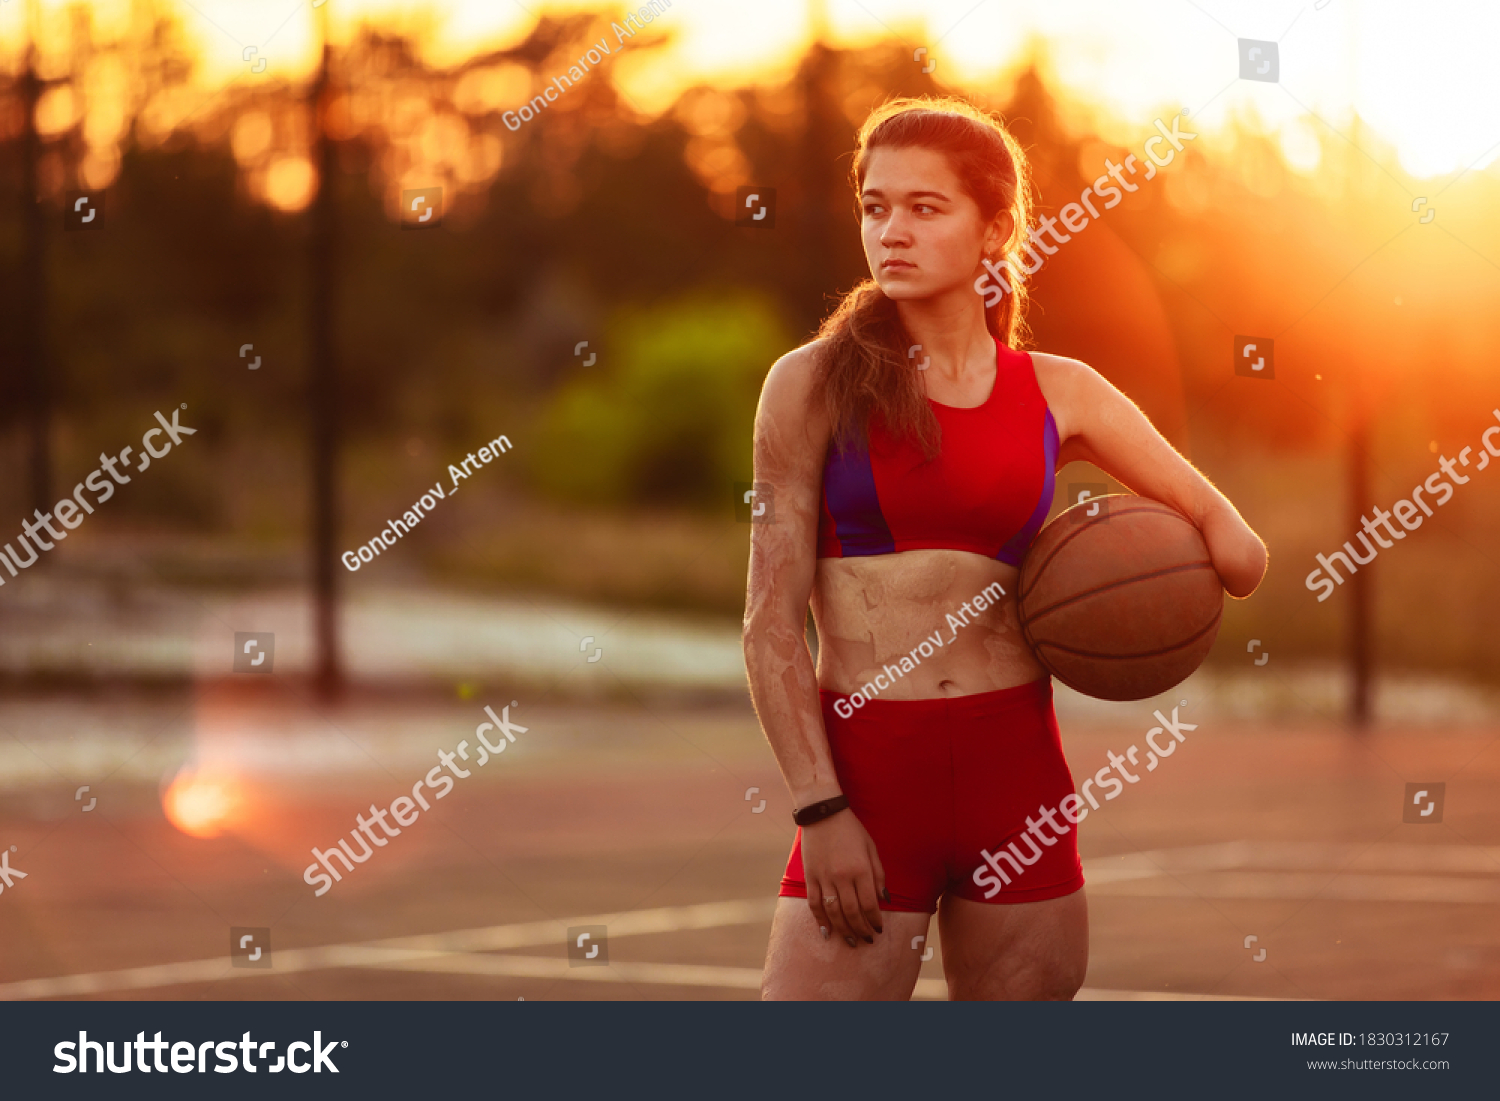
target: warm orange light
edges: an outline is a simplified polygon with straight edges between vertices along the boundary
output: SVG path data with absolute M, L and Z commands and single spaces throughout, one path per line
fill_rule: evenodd
M 185 770 L 177 775 L 163 797 L 163 809 L 169 821 L 182 832 L 195 837 L 206 838 L 219 836 L 241 804 L 238 786 L 233 779 L 222 775 L 207 775 Z
M 271 204 L 284 212 L 296 212 L 305 208 L 313 197 L 317 175 L 311 163 L 304 155 L 275 157 L 263 175 L 263 197 Z

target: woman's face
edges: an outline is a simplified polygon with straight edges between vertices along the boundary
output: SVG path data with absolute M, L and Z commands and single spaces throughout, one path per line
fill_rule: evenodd
M 920 147 L 879 147 L 870 154 L 862 194 L 862 239 L 871 274 L 888 297 L 898 300 L 930 297 L 973 282 L 979 273 L 981 256 L 999 251 L 1009 227 L 1008 214 L 986 225 L 976 204 L 965 192 L 944 153 Z

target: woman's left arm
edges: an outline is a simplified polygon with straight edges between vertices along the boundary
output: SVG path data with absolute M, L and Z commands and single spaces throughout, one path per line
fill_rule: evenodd
M 1130 399 L 1085 363 L 1064 357 L 1032 352 L 1038 380 L 1058 428 L 1060 443 L 1058 466 L 1078 460 L 1094 463 L 1135 494 L 1163 502 L 1189 518 L 1202 533 L 1213 564 L 1230 596 L 1246 598 L 1258 587 L 1267 567 L 1267 548 L 1230 502 L 1163 437 Z

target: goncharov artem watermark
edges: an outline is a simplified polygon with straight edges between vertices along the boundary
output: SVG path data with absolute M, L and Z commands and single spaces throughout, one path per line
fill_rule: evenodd
M 1128 783 L 1137 783 L 1142 778 L 1125 768 L 1126 762 L 1139 768 L 1139 747 L 1132 744 L 1123 756 L 1108 751 L 1109 762 L 1081 786 L 1082 797 L 1074 792 L 1064 797 L 1055 808 L 1038 806 L 1039 821 L 1026 817 L 1027 828 L 1018 837 L 1026 843 L 1030 856 L 1023 855 L 1015 840 L 994 855 L 987 849 L 980 850 L 984 861 L 973 873 L 973 882 L 980 887 L 989 887 L 984 896 L 989 899 L 1013 881 L 999 861 L 1006 860 L 1017 877 L 1040 859 L 1043 848 L 1055 846 L 1061 836 L 1071 832 L 1071 827 L 1057 822 L 1058 813 L 1075 826 L 1087 817 L 1089 809 L 1083 806 L 1085 798 L 1092 809 L 1098 810 L 1101 804 L 1090 789 L 1096 785 L 1105 792 L 1105 802 L 1116 799 L 1124 789 L 1120 776 Z M 1178 708 L 1174 707 L 1171 718 L 1166 718 L 1158 708 L 1153 714 L 1161 725 L 1150 728 L 1146 736 L 1148 746 L 1146 772 L 1154 771 L 1163 759 L 1172 755 L 1180 742 L 1185 740 L 1184 731 L 1196 730 L 1196 725 L 1178 719 Z M 1164 745 L 1157 743 L 1157 735 L 1170 734 Z M 1049 825 L 1056 836 L 1050 836 L 1043 831 Z
M 590 47 L 568 70 L 566 75 L 554 76 L 543 92 L 534 97 L 516 111 L 507 111 L 502 114 L 502 121 L 510 131 L 516 131 L 555 101 L 576 82 L 581 82 L 592 65 L 597 66 L 612 52 L 607 45 L 607 39 L 602 39 Z M 627 37 L 631 38 L 671 6 L 671 0 L 650 0 L 649 4 L 626 16 L 624 25 L 612 22 L 611 29 L 617 34 L 617 44 L 622 45 Z
M 0 562 L 13 578 L 18 576 L 18 569 L 28 568 L 39 560 L 38 551 L 49 551 L 82 523 L 85 515 L 92 515 L 95 505 L 100 505 L 114 494 L 116 485 L 128 484 L 132 478 L 117 468 L 117 464 L 127 470 L 132 469 L 129 459 L 133 446 L 126 446 L 116 457 L 101 453 L 99 459 L 101 466 L 75 485 L 71 496 L 62 498 L 50 513 L 35 509 L 36 522 L 22 521 L 23 533 L 16 539 L 29 556 L 24 562 L 9 542 L 0 553 Z M 160 427 L 150 429 L 143 435 L 139 463 L 133 467 L 138 472 L 147 470 L 153 459 L 164 458 L 185 436 L 196 434 L 196 429 L 178 424 L 179 410 L 174 409 L 170 423 L 159 410 L 154 415 Z M 152 443 L 153 439 L 165 435 L 170 441 L 158 450 Z M 86 488 L 96 494 L 92 505 L 84 494 Z M 65 531 L 53 526 L 54 517 Z M 44 528 L 51 541 L 40 533 Z M 5 579 L 0 575 L 0 586 Z
M 1016 261 L 1006 257 L 998 264 L 986 258 L 982 261 L 987 273 L 975 281 L 974 290 L 985 297 L 984 307 L 993 307 L 1014 290 L 1010 281 L 1022 282 L 1041 268 L 1047 256 L 1053 255 L 1077 233 L 1087 228 L 1102 215 L 1091 200 L 1094 195 L 1106 200 L 1104 209 L 1111 209 L 1123 200 L 1121 188 L 1129 193 L 1140 187 L 1126 178 L 1126 171 L 1133 177 L 1138 161 L 1130 153 L 1119 166 L 1106 157 L 1104 164 L 1106 171 L 1080 193 L 1079 202 L 1069 202 L 1060 210 L 1058 218 L 1043 216 L 1032 226 L 1026 232 L 1028 242 L 1021 249 L 1034 263 L 1021 262 L 1018 271 Z M 1183 148 L 1182 141 L 1195 139 L 1197 135 L 1180 129 L 1180 115 L 1172 118 L 1170 130 L 1159 118 L 1153 121 L 1160 133 L 1148 139 L 1142 148 L 1148 161 L 1144 181 L 1153 179 L 1159 167 L 1166 167 Z M 1164 142 L 1171 143 L 1163 156 L 1152 148 Z M 1041 234 L 1050 234 L 1057 245 L 1048 245 Z M 1056 225 L 1059 219 L 1070 233 L 1060 233 Z M 1120 187 L 1107 183 L 1112 178 Z
M 434 799 L 445 798 L 454 788 L 454 778 L 468 778 L 473 770 L 459 767 L 457 760 L 469 761 L 469 741 L 459 742 L 455 752 L 438 750 L 439 763 L 412 786 L 411 795 L 398 797 L 383 810 L 371 803 L 368 820 L 361 814 L 356 815 L 357 827 L 349 833 L 362 852 L 357 854 L 344 838 L 326 851 L 310 850 L 316 861 L 305 869 L 303 878 L 308 885 L 318 887 L 314 897 L 323 896 L 342 875 L 329 859 L 337 858 L 347 872 L 352 872 L 355 865 L 368 861 L 376 848 L 382 848 L 389 844 L 388 838 L 399 836 L 402 827 L 412 827 L 423 811 L 432 810 L 431 805 L 423 795 L 423 788 L 434 791 Z M 497 716 L 487 704 L 484 709 L 491 721 L 481 722 L 474 732 L 478 742 L 478 767 L 505 751 L 519 733 L 525 733 L 529 729 L 509 721 L 509 708 L 519 706 L 515 700 Z M 497 745 L 485 738 L 485 731 L 500 730 Z M 398 824 L 394 828 L 385 821 L 388 814 Z
M 1457 485 L 1468 483 L 1470 476 L 1459 473 L 1457 466 L 1469 467 L 1469 455 L 1476 449 L 1467 446 L 1459 452 L 1457 461 L 1440 454 L 1438 462 L 1441 472 L 1434 472 L 1423 482 L 1413 488 L 1410 498 L 1397 501 L 1390 512 L 1374 506 L 1374 520 L 1368 519 L 1361 513 L 1360 520 L 1363 530 L 1355 535 L 1368 554 L 1362 558 L 1349 540 L 1343 543 L 1343 549 L 1326 556 L 1320 553 L 1315 556 L 1320 567 L 1307 575 L 1304 586 L 1310 591 L 1323 590 L 1318 597 L 1319 602 L 1326 600 L 1345 579 L 1334 567 L 1335 560 L 1340 561 L 1350 576 L 1374 560 L 1380 549 L 1387 549 L 1423 524 L 1424 518 L 1434 516 L 1432 507 L 1423 499 L 1423 492 L 1433 495 L 1438 506 L 1444 505 L 1454 494 L 1454 487 L 1442 479 L 1444 473 Z M 1488 466 L 1492 456 L 1500 459 L 1500 445 L 1492 441 L 1492 437 L 1500 434 L 1500 424 L 1489 426 L 1480 436 L 1483 445 L 1475 471 L 1482 471 Z M 1405 530 L 1397 530 L 1390 522 L 1392 515 Z M 1382 524 L 1392 538 L 1388 541 L 1379 532 Z M 1496 420 L 1500 422 L 1500 407 L 1492 411 Z M 1372 546 L 1367 535 L 1373 538 L 1378 546 Z M 1329 577 L 1319 576 L 1326 570 Z
M 434 484 L 434 489 L 420 496 L 400 519 L 392 519 L 371 541 L 354 551 L 345 551 L 340 558 L 351 572 L 357 571 L 362 564 L 370 562 L 385 549 L 389 549 L 434 509 L 438 500 L 444 499 L 445 495 L 439 482 Z M 501 435 L 478 448 L 478 454 L 468 453 L 460 466 L 448 465 L 452 485 L 447 495 L 451 497 L 457 491 L 459 479 L 466 479 L 479 469 L 504 453 L 512 446 L 506 436 Z
M 834 709 L 842 718 L 850 718 L 856 708 L 861 708 L 881 691 L 890 687 L 896 679 L 914 670 L 923 656 L 932 657 L 936 649 L 945 645 L 940 628 L 914 648 L 895 665 L 884 665 L 882 672 L 847 697 L 835 700 Z M 969 601 L 964 602 L 958 615 L 951 613 L 947 614 L 947 624 L 953 632 L 950 642 L 957 637 L 958 629 L 971 623 L 970 617 L 998 602 L 1006 591 L 995 581 Z

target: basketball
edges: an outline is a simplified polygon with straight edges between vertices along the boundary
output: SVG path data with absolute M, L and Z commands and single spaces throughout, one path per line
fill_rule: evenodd
M 1222 615 L 1224 591 L 1200 532 L 1188 519 L 1167 505 L 1134 495 L 1110 495 L 1090 498 L 1063 511 L 1041 531 L 1024 558 L 1019 576 L 1018 609 L 1023 635 L 1040 663 L 1066 685 L 1086 695 L 1112 701 L 1138 700 L 1161 693 L 1180 683 L 1200 665 L 1215 640 Z

